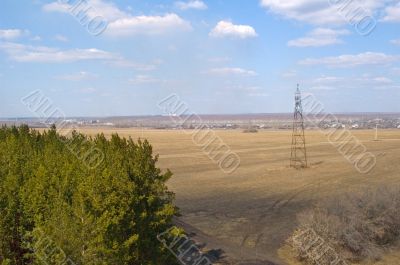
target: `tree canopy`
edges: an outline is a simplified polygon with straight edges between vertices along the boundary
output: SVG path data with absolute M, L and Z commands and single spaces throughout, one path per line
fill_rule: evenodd
M 177 264 L 173 256 L 157 239 L 157 235 L 169 229 L 172 225 L 172 219 L 179 211 L 173 204 L 174 194 L 167 189 L 166 182 L 173 176 L 169 170 L 163 173 L 156 165 L 158 157 L 153 155 L 152 147 L 147 140 L 134 141 L 114 135 L 109 140 L 102 134 L 90 138 L 74 131 L 69 138 L 58 134 L 55 127 L 41 133 L 25 125 L 18 127 L 1 127 L 0 132 L 0 264 L 18 265 L 23 264 L 83 264 L 104 265 L 111 264 L 154 265 Z M 85 162 L 91 149 L 101 153 L 101 161 L 94 166 Z

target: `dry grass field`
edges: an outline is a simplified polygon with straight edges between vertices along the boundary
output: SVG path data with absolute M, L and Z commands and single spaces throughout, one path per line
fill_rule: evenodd
M 101 131 L 107 136 L 115 132 L 122 136 L 148 139 L 152 144 L 156 153 L 160 154 L 159 165 L 162 169 L 170 169 L 175 174 L 169 183 L 169 188 L 176 193 L 176 203 L 180 207 L 182 216 L 179 221 L 189 230 L 195 233 L 198 240 L 207 243 L 206 247 L 232 260 L 241 261 L 245 264 L 299 264 L 290 260 L 290 254 L 283 246 L 285 240 L 296 226 L 298 213 L 324 198 L 330 196 L 340 196 L 344 193 L 385 184 L 400 184 L 400 130 L 381 130 L 379 141 L 373 141 L 374 130 L 351 131 L 377 158 L 377 163 L 374 169 L 367 174 L 361 174 L 329 143 L 326 135 L 318 131 L 306 131 L 310 168 L 303 170 L 295 170 L 288 167 L 290 153 L 291 131 L 263 131 L 245 134 L 238 130 L 215 131 L 241 158 L 240 166 L 234 173 L 224 174 L 214 162 L 210 160 L 192 140 L 191 132 L 180 131 L 96 128 L 80 129 L 85 134 L 93 135 Z M 375 265 L 400 265 L 400 255 L 394 252 Z

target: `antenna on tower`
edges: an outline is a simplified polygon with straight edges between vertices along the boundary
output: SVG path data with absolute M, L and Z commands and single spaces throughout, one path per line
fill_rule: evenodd
M 303 168 L 307 168 L 308 166 L 305 135 L 304 130 L 304 121 L 302 104 L 301 93 L 299 88 L 299 84 L 297 84 L 297 89 L 295 95 L 295 105 L 293 123 L 292 143 L 291 152 L 290 167 L 298 169 Z

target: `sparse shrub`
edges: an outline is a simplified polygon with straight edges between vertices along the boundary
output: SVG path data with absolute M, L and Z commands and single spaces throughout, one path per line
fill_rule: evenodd
M 255 128 L 250 128 L 243 130 L 243 133 L 258 133 L 258 130 Z
M 294 240 L 299 237 L 299 233 L 304 233 L 304 231 L 314 231 L 316 235 L 324 241 L 324 244 L 334 249 L 339 257 L 345 260 L 357 261 L 364 260 L 378 260 L 386 249 L 396 243 L 400 236 L 400 187 L 381 187 L 373 191 L 369 190 L 359 193 L 347 194 L 339 198 L 330 199 L 318 204 L 314 209 L 308 210 L 299 215 L 299 220 L 300 226 L 288 240 L 296 253 L 299 259 L 305 260 L 310 264 L 314 264 L 308 249 L 301 241 L 297 240 L 297 244 L 293 244 Z M 324 263 L 323 259 L 318 261 L 319 265 L 328 265 L 332 263 L 328 262 Z

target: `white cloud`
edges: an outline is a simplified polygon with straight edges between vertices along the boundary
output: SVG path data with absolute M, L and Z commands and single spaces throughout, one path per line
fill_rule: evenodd
M 391 73 L 395 75 L 400 75 L 400 68 L 393 68 L 392 70 L 391 68 Z
M 35 36 L 30 39 L 33 41 L 40 41 L 43 39 L 39 36 Z
M 255 97 L 268 97 L 269 95 L 268 93 L 264 93 L 260 92 L 261 93 L 249 93 L 248 96 Z
M 210 33 L 209 35 L 213 37 L 228 37 L 239 38 L 243 39 L 256 37 L 258 36 L 254 28 L 250 26 L 246 25 L 235 25 L 231 22 L 227 21 L 220 21 Z
M 250 86 L 248 87 L 243 87 L 243 89 L 246 93 L 247 91 L 247 95 L 253 97 L 265 97 L 269 96 L 269 94 L 265 92 L 263 88 L 258 86 Z
M 110 23 L 105 33 L 111 36 L 127 36 L 140 34 L 151 35 L 155 35 L 175 32 L 178 31 L 188 31 L 192 29 L 191 24 L 175 14 L 171 13 L 163 16 L 139 16 L 122 18 L 117 20 Z
M 93 93 L 97 91 L 98 90 L 92 87 L 86 87 L 88 88 L 84 88 L 80 89 L 80 92 L 85 94 L 89 94 Z
M 72 6 L 70 6 L 70 5 L 58 2 L 52 2 L 47 4 L 46 4 L 42 6 L 43 11 L 50 12 L 63 12 L 67 13 Z
M 394 82 L 394 81 L 387 77 L 383 76 L 371 76 L 367 74 L 366 74 L 361 77 L 353 79 L 354 80 L 349 80 L 349 84 L 353 86 L 357 86 L 361 88 L 383 89 L 388 89 L 397 87 L 397 86 Z
M 299 64 L 304 65 L 325 65 L 331 67 L 352 67 L 368 65 L 386 65 L 395 62 L 400 61 L 400 56 L 389 55 L 382 53 L 368 52 L 364 52 L 366 53 L 362 53 L 355 55 L 342 55 L 334 57 L 327 57 L 316 59 L 309 58 L 301 61 L 300 60 Z
M 321 84 L 330 84 L 339 82 L 343 80 L 343 78 L 342 77 L 330 76 L 322 76 L 320 77 L 315 79 L 314 82 L 314 83 Z
M 213 57 L 211 58 L 210 59 L 209 57 L 208 62 L 215 63 L 223 63 L 228 62 L 232 60 L 232 58 L 228 57 Z
M 262 87 L 258 86 L 243 86 L 242 88 L 243 90 L 252 92 L 261 91 L 262 89 Z
M 96 75 L 88 72 L 82 71 L 81 72 L 70 74 L 58 76 L 56 76 L 56 79 L 72 81 L 77 81 L 88 80 L 93 79 L 99 77 Z
M 224 68 L 215 68 L 211 69 L 208 73 L 216 75 L 233 75 L 250 76 L 256 76 L 257 74 L 255 71 L 243 69 L 241 68 L 232 68 L 226 67 Z
M 86 2 L 80 1 L 73 2 L 73 4 L 63 3 L 61 2 L 70 2 L 68 1 L 57 1 L 43 5 L 42 9 L 47 12 L 59 12 L 66 13 L 77 14 L 82 10 L 82 14 L 85 13 L 89 19 L 96 18 L 94 17 L 100 16 L 109 21 L 114 21 L 119 19 L 119 18 L 128 16 L 128 14 L 118 8 L 114 3 L 108 2 L 101 0 L 87 0 Z
M 151 76 L 145 75 L 138 75 L 131 79 L 129 79 L 129 83 L 137 85 L 144 84 L 151 84 L 158 83 L 162 82 L 162 81 Z
M 155 60 L 148 64 L 144 64 L 131 61 L 118 54 L 109 52 L 94 48 L 88 49 L 72 49 L 64 50 L 57 48 L 52 48 L 44 46 L 34 46 L 21 44 L 10 42 L 0 43 L 0 50 L 8 54 L 9 58 L 14 61 L 19 62 L 51 63 L 66 63 L 89 60 L 99 60 L 109 65 L 119 67 L 132 68 L 139 71 L 150 71 L 155 69 L 163 62 L 159 60 Z M 82 72 L 74 76 L 63 76 L 67 79 L 78 79 L 84 76 L 86 72 Z
M 400 3 L 396 4 L 398 5 L 386 7 L 385 11 L 385 15 L 382 20 L 382 21 L 389 22 L 400 22 Z
M 191 0 L 187 2 L 185 2 L 179 1 L 175 3 L 178 8 L 182 10 L 195 9 L 200 10 L 204 10 L 208 8 L 206 4 L 202 1 L 198 0 Z
M 293 70 L 290 70 L 282 73 L 282 77 L 290 79 L 298 76 L 298 75 L 297 71 Z
M 63 35 L 59 34 L 58 34 L 54 36 L 54 39 L 61 42 L 67 42 L 69 41 L 67 37 Z
M 121 58 L 108 62 L 108 64 L 118 67 L 125 68 L 132 68 L 139 71 L 151 71 L 156 69 L 162 62 L 163 61 L 157 60 L 156 60 L 147 64 L 139 63 L 129 60 L 122 58 Z
M 0 50 L 4 51 L 12 60 L 19 62 L 44 62 L 54 63 L 73 62 L 85 60 L 111 60 L 117 58 L 117 55 L 101 50 L 93 48 L 89 49 L 77 49 L 63 50 L 56 48 L 51 48 L 43 46 L 33 46 L 20 44 L 16 43 L 7 42 L 5 43 L 0 43 Z
M 176 14 L 172 13 L 159 16 L 145 16 L 147 15 L 134 16 L 119 9 L 115 4 L 101 0 L 87 0 L 84 8 L 80 6 L 76 8 L 72 5 L 56 2 L 44 5 L 42 10 L 49 12 L 56 12 L 71 13 L 75 15 L 81 10 L 88 17 L 86 18 L 91 19 L 99 16 L 104 18 L 109 23 L 104 33 L 109 36 L 119 37 L 120 36 L 129 36 L 141 34 L 148 35 L 172 33 L 178 31 L 187 31 L 192 29 L 190 22 L 184 20 Z M 84 12 L 86 9 L 89 11 Z
M 347 35 L 351 33 L 347 30 L 336 30 L 325 28 L 318 28 L 308 33 L 306 37 L 301 38 L 289 41 L 287 46 L 296 47 L 318 47 L 344 43 L 338 36 Z
M 396 39 L 398 40 L 391 40 L 391 43 L 395 45 L 400 45 L 400 39 Z
M 346 89 L 363 89 L 367 88 L 378 89 L 387 89 L 396 87 L 394 81 L 387 77 L 383 76 L 378 76 L 367 74 L 359 76 L 342 77 L 332 76 L 322 76 L 315 79 L 311 81 L 311 89 L 316 90 L 323 90 Z
M 334 90 L 339 86 L 343 84 L 344 78 L 340 77 L 332 76 L 327 76 L 323 75 L 319 77 L 312 80 L 310 89 L 313 90 Z
M 368 82 L 371 81 L 378 83 L 385 84 L 390 84 L 394 82 L 389 78 L 385 77 L 375 77 L 371 79 L 367 79 Z
M 284 18 L 297 20 L 315 25 L 330 25 L 335 26 L 344 24 L 348 21 L 345 17 L 345 15 L 352 19 L 360 15 L 361 9 L 365 15 L 373 15 L 376 10 L 384 5 L 385 1 L 379 0 L 363 0 L 341 1 L 302 0 L 292 0 L 288 1 L 276 0 L 261 0 L 260 2 L 261 6 L 265 8 L 271 12 L 284 17 Z
M 19 38 L 29 33 L 29 32 L 25 30 L 15 29 L 0 29 L 0 39 L 7 40 L 11 40 Z
M 335 90 L 336 88 L 332 86 L 316 85 L 318 86 L 314 86 L 310 87 L 310 90 Z
M 259 86 L 250 86 L 238 83 L 239 82 L 230 82 L 228 81 L 220 89 L 216 91 L 216 94 L 221 95 L 240 95 L 254 97 L 265 97 L 269 96 L 266 92 L 264 88 Z

